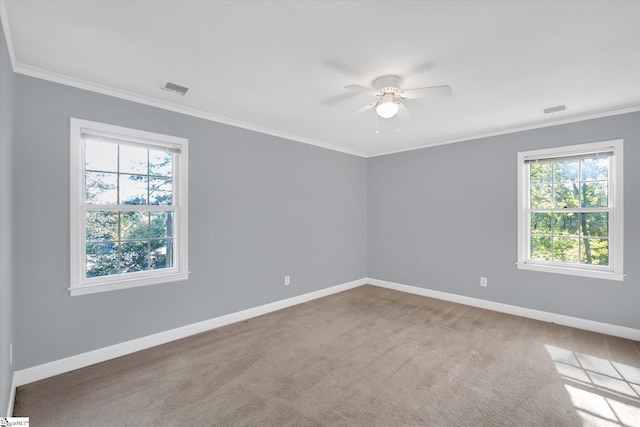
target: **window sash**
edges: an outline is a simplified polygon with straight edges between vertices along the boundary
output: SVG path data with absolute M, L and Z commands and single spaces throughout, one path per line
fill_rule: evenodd
M 516 263 L 518 268 L 615 280 L 624 280 L 624 274 L 622 270 L 623 256 L 623 190 L 622 139 L 564 147 L 559 147 L 518 153 L 518 258 Z M 589 159 L 609 157 L 608 186 L 608 206 L 592 207 L 575 207 L 531 208 L 531 165 L 535 163 Z M 531 259 L 531 238 L 539 235 L 531 232 L 532 213 L 575 213 L 579 214 L 598 213 L 608 213 L 608 236 L 584 236 L 580 225 L 578 225 L 578 235 L 571 237 L 579 240 L 580 245 L 585 238 L 604 237 L 608 242 L 608 265 L 604 266 L 580 263 L 580 251 L 578 255 L 578 263 L 569 262 Z M 579 174 L 577 182 L 594 182 L 587 180 L 581 180 Z M 554 235 L 554 237 L 565 237 L 565 235 Z
M 527 181 L 526 191 L 528 195 L 527 218 L 527 241 L 526 256 L 527 262 L 542 264 L 582 268 L 607 271 L 612 271 L 613 267 L 611 262 L 612 248 L 610 243 L 607 248 L 607 265 L 590 264 L 582 262 L 582 253 L 583 239 L 598 238 L 611 242 L 611 231 L 613 224 L 613 201 L 611 196 L 613 188 L 611 173 L 612 163 L 610 159 L 607 168 L 607 179 L 598 181 L 607 183 L 607 197 L 608 207 L 567 207 L 531 208 L 531 202 L 532 198 L 531 165 L 541 163 L 557 163 L 569 161 L 603 159 L 609 159 L 614 155 L 613 151 L 598 151 L 591 153 L 585 153 L 548 157 L 533 157 L 524 159 L 524 168 L 527 174 Z M 584 236 L 582 228 L 582 224 L 578 218 L 578 234 L 572 235 L 556 234 L 554 225 L 549 234 L 532 234 L 531 229 L 531 218 L 533 213 L 574 213 L 579 216 L 584 213 L 608 213 L 607 236 Z M 555 259 L 555 244 L 553 243 L 556 238 L 578 239 L 578 249 L 577 262 L 564 261 Z M 531 257 L 533 237 L 551 237 L 551 259 L 535 259 Z M 551 199 L 552 204 L 556 204 L 555 195 L 555 185 L 559 182 L 555 181 L 555 165 L 551 173 L 551 181 L 542 183 L 552 186 Z M 594 181 L 582 180 L 581 167 L 578 165 L 577 180 L 568 182 L 580 184 Z
M 99 204 L 86 204 L 86 203 L 81 206 L 82 212 L 93 211 L 100 211 L 123 212 L 135 211 L 142 212 L 175 211 L 173 212 L 179 211 L 179 206 L 175 205 L 137 205 L 111 204 L 107 205 Z
M 186 139 L 71 118 L 71 244 L 71 285 L 69 289 L 72 296 L 184 280 L 188 279 L 187 254 L 187 220 L 188 216 L 187 207 L 187 167 L 188 143 Z M 170 239 L 173 244 L 173 266 L 87 278 L 87 243 L 86 215 L 89 211 L 118 212 L 171 212 L 174 216 L 174 228 Z M 85 149 L 87 140 L 95 142 L 96 138 L 103 143 L 134 146 L 150 150 L 169 152 L 173 154 L 172 193 L 172 205 L 163 205 L 88 204 L 85 199 L 86 189 L 85 177 L 86 171 Z M 143 241 L 160 240 L 148 236 Z M 128 239 L 122 239 L 118 242 L 125 243 Z
M 535 234 L 531 233 L 531 213 L 538 213 L 532 210 L 528 211 L 527 224 L 526 260 L 530 263 L 564 267 L 586 269 L 598 271 L 613 271 L 611 231 L 612 223 L 612 209 L 597 211 L 608 213 L 608 234 L 605 236 L 589 236 L 582 234 L 581 226 L 579 222 L 578 229 L 578 234 L 556 234 L 553 225 L 549 233 L 543 233 Z M 531 257 L 531 242 L 533 237 L 547 237 L 553 239 L 559 238 L 578 239 L 578 262 L 571 262 L 541 259 L 535 259 Z M 584 243 L 584 239 L 608 240 L 608 265 L 589 264 L 581 262 L 581 248 Z M 555 259 L 555 244 L 551 245 L 551 256 Z M 542 213 L 566 213 L 566 210 L 557 210 L 551 212 L 545 211 Z M 585 211 L 576 211 L 577 215 Z
M 596 151 L 592 153 L 569 154 L 561 156 L 557 156 L 549 157 L 545 156 L 537 157 L 525 157 L 524 162 L 525 164 L 546 163 L 554 162 L 575 160 L 592 159 L 596 159 L 610 157 L 614 155 L 614 151 Z
M 180 154 L 181 148 L 172 144 L 165 144 L 155 141 L 147 140 L 143 138 L 129 137 L 109 134 L 105 132 L 100 132 L 84 129 L 82 129 L 81 138 L 84 142 L 94 142 L 128 146 L 153 150 L 170 152 L 176 154 Z

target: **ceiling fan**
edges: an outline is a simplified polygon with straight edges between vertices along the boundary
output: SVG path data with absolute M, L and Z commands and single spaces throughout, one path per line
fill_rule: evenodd
M 433 86 L 403 90 L 399 89 L 402 82 L 402 78 L 398 76 L 391 75 L 379 77 L 373 81 L 372 87 L 367 87 L 356 84 L 345 86 L 345 89 L 371 94 L 379 99 L 375 102 L 371 103 L 357 110 L 346 117 L 346 119 L 375 107 L 378 116 L 385 119 L 394 117 L 400 109 L 406 107 L 401 101 L 410 99 L 452 95 L 452 89 L 449 85 Z

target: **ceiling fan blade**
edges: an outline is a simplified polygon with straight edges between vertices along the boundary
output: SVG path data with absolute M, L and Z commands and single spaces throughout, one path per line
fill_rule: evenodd
M 329 106 L 345 101 L 352 98 L 352 97 L 357 96 L 357 93 L 353 92 L 347 92 L 336 96 L 326 99 L 321 102 L 322 105 Z
M 400 110 L 404 113 L 402 114 L 408 117 L 413 121 L 417 120 L 416 119 L 415 115 L 411 112 L 411 110 L 402 103 L 399 103 L 400 107 Z
M 336 72 L 355 78 L 361 77 L 359 72 L 356 71 L 352 68 L 346 64 L 339 60 L 335 58 L 329 58 L 322 62 L 324 66 Z
M 349 85 L 344 88 L 346 89 L 370 94 L 375 95 L 376 91 L 374 88 L 367 87 L 359 85 Z
M 410 69 L 406 71 L 403 75 L 408 76 L 423 73 L 430 70 L 434 67 L 434 63 L 432 62 L 425 62 L 420 64 L 419 64 Z
M 364 112 L 369 110 L 377 105 L 378 105 L 377 101 L 376 103 L 372 103 L 364 106 L 349 114 L 343 118 L 343 120 L 347 120 Z
M 400 97 L 408 99 L 427 97 L 448 96 L 452 96 L 452 90 L 450 86 L 446 85 L 436 86 L 411 89 L 402 92 Z

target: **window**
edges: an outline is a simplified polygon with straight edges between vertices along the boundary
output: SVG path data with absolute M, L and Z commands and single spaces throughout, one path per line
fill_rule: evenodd
M 616 280 L 623 280 L 623 140 L 616 140 L 518 153 L 518 268 Z
M 187 279 L 187 175 L 188 143 L 186 139 L 71 118 L 71 216 L 71 287 L 71 296 L 183 280 Z

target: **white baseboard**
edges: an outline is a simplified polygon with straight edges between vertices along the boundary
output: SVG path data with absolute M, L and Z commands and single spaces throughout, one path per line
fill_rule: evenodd
M 457 303 L 538 320 L 590 331 L 624 338 L 637 341 L 640 341 L 640 330 L 632 328 L 604 323 L 558 314 L 516 306 L 469 297 L 386 281 L 370 278 L 366 278 L 366 283 L 380 287 Z
M 12 415 L 16 387 L 125 355 L 217 328 L 289 307 L 367 284 L 399 291 L 476 307 L 581 329 L 640 341 L 640 330 L 636 329 L 531 309 L 469 297 L 412 286 L 370 278 L 364 278 L 328 288 L 222 316 L 99 349 L 14 372 L 8 416 Z
M 357 287 L 367 283 L 365 279 L 361 279 L 328 288 L 229 314 L 136 339 L 73 356 L 14 372 L 12 397 L 16 387 L 105 361 L 203 332 L 289 307 Z
M 12 417 L 14 408 L 16 387 L 15 381 L 12 381 L 12 382 L 9 399 L 7 411 L 7 417 Z

